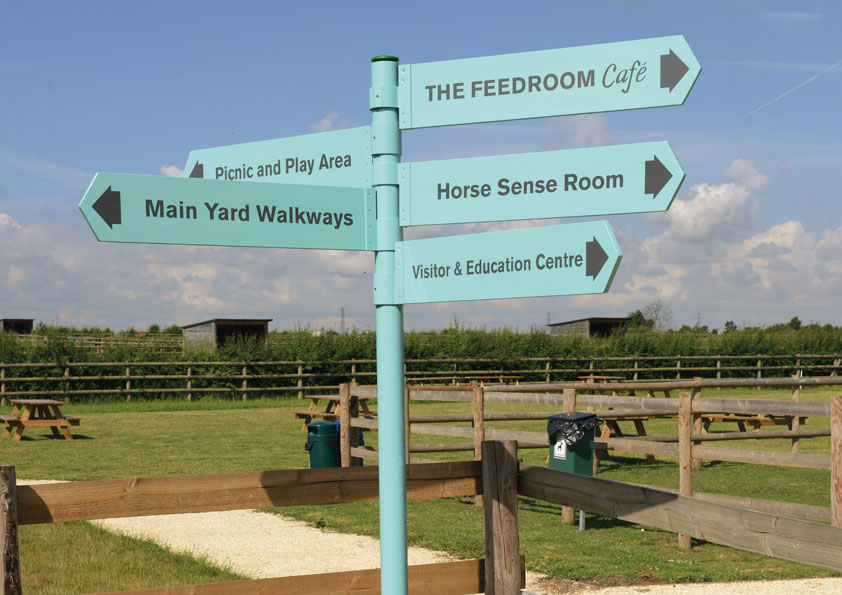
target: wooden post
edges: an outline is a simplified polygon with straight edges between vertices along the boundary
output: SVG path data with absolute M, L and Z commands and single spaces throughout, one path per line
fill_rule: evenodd
M 692 416 L 693 422 L 693 433 L 702 435 L 704 426 L 702 416 L 697 414 Z M 691 395 L 691 399 L 693 403 L 700 397 L 701 391 L 699 388 L 693 388 Z M 693 468 L 700 468 L 702 463 L 701 458 L 693 457 L 691 463 Z M 692 445 L 701 445 L 701 441 L 693 441 Z M 701 377 L 697 377 L 693 380 L 701 381 Z
M 5 381 L 6 373 L 5 364 L 0 362 L 0 405 L 7 406 L 6 395 L 6 385 Z
M 517 457 L 517 443 L 513 441 L 487 441 L 482 444 L 483 492 L 485 503 L 485 531 L 486 541 L 485 568 L 485 595 L 520 595 L 520 570 L 518 524 L 517 497 L 518 462 Z
M 69 396 L 70 372 L 69 367 L 70 366 L 66 365 L 64 371 L 64 376 L 65 380 L 64 384 L 65 388 L 64 393 L 65 391 L 64 403 L 69 405 Z
M 3 595 L 22 594 L 19 556 L 18 541 L 17 502 L 15 468 L 11 466 L 0 466 L 0 521 L 3 531 L 2 561 L 0 561 L 0 587 Z
M 242 368 L 242 374 L 243 378 L 242 383 L 242 401 L 246 401 L 248 397 L 247 388 L 248 387 L 247 380 L 247 365 L 244 364 Z
M 800 418 L 798 415 L 794 415 L 791 419 L 789 425 L 790 430 L 797 431 L 800 429 Z M 791 400 L 794 402 L 800 401 L 800 386 L 794 386 L 792 389 L 792 396 Z M 792 438 L 791 453 L 799 453 L 799 438 Z M 795 378 L 797 378 L 796 374 Z
M 576 406 L 576 389 L 564 389 L 563 394 L 564 403 L 563 408 L 565 413 L 574 413 Z M 562 522 L 568 524 L 575 524 L 575 508 L 570 506 L 562 506 Z M 594 458 L 594 468 L 596 466 L 595 457 Z
M 757 371 L 756 376 L 758 380 L 762 378 L 762 360 L 758 358 L 757 363 Z
M 677 380 L 681 378 L 680 374 L 681 366 L 681 359 L 679 355 L 678 357 L 676 367 L 676 378 Z
M 717 371 L 716 376 L 717 380 L 721 379 L 721 360 L 717 359 L 716 365 Z
M 682 496 L 692 496 L 691 471 L 691 458 L 692 454 L 691 433 L 692 401 L 691 393 L 681 392 L 679 398 L 679 450 L 680 480 L 679 491 Z M 679 547 L 686 550 L 691 548 L 691 539 L 689 535 L 679 533 L 678 538 Z
M 548 358 L 545 365 L 546 377 L 546 382 L 550 384 L 550 362 L 549 358 Z
M 340 433 L 339 437 L 340 447 L 340 459 L 342 467 L 349 467 L 351 463 L 350 452 L 350 384 L 344 383 L 339 385 L 339 403 Z
M 474 442 L 474 460 L 482 460 L 482 450 L 484 439 L 484 387 L 476 381 L 472 381 L 472 422 Z M 475 495 L 475 505 L 480 506 L 484 503 L 481 495 Z
M 130 367 L 126 361 L 125 375 L 126 377 L 125 391 L 126 389 L 126 401 L 131 403 L 131 392 Z
M 298 394 L 298 399 L 303 399 L 303 390 L 301 390 L 303 386 L 303 366 L 298 364 L 297 373 L 298 377 L 297 384 L 298 389 L 299 387 Z
M 634 367 L 633 380 L 636 381 L 638 380 L 638 361 L 636 358 L 634 362 Z
M 354 379 L 355 381 L 356 371 L 356 363 L 352 363 L 351 366 L 351 372 L 350 374 L 352 382 Z
M 404 388 L 404 405 L 405 417 L 404 421 L 405 429 L 405 458 L 406 464 L 410 464 L 410 422 L 409 424 L 410 416 L 410 389 L 405 385 Z
M 187 394 L 187 400 L 192 402 L 192 378 L 191 380 L 192 372 L 192 366 L 187 366 L 187 385 L 186 387 L 188 391 Z
M 834 354 L 834 358 L 833 369 L 830 374 L 831 377 L 835 377 L 837 376 L 837 372 L 840 365 L 841 362 L 842 364 L 842 359 L 840 359 L 838 354 Z
M 831 405 L 831 525 L 842 528 L 842 395 L 837 395 L 832 398 Z

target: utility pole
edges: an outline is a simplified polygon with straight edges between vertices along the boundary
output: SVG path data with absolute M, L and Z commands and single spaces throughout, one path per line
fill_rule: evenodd
M 345 333 L 345 310 L 344 306 L 339 308 L 340 312 L 340 333 L 343 334 Z

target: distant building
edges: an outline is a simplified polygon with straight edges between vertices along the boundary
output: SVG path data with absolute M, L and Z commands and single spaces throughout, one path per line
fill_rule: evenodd
M 214 350 L 232 336 L 252 337 L 265 341 L 268 334 L 268 323 L 273 319 L 214 319 L 206 321 L 195 323 L 181 327 L 183 334 L 185 349 L 198 348 L 209 348 Z
M 606 337 L 610 335 L 616 330 L 624 327 L 630 318 L 626 317 L 606 318 L 600 317 L 588 318 L 556 323 L 548 324 L 550 334 L 554 336 L 581 336 L 587 338 L 598 336 L 602 337 Z
M 0 319 L 0 331 L 8 331 L 20 334 L 33 334 L 34 319 L 6 319 Z

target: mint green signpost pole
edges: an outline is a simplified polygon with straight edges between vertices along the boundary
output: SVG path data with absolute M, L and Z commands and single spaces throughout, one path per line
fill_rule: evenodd
M 377 194 L 377 247 L 375 253 L 374 298 L 376 309 L 376 330 L 380 527 L 381 592 L 385 594 L 408 595 L 406 507 L 406 474 L 404 420 L 404 374 L 403 309 L 395 295 L 395 244 L 403 239 L 399 222 L 399 193 L 398 168 L 401 152 L 401 138 L 398 119 L 398 59 L 391 56 L 372 57 L 372 86 L 370 91 L 372 168 L 372 184 Z

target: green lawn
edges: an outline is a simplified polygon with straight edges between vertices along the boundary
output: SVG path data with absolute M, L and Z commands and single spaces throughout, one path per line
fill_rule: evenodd
M 184 401 L 153 401 L 115 404 L 69 405 L 62 409 L 82 417 L 73 442 L 53 439 L 47 431 L 27 429 L 22 442 L 0 441 L 0 462 L 15 464 L 18 478 L 84 480 L 160 475 L 196 474 L 308 467 L 300 420 L 293 419 L 292 412 L 310 401 L 199 401 L 191 403 Z M 559 577 L 609 584 L 636 581 L 671 582 L 826 576 L 829 572 L 699 542 L 689 553 L 678 550 L 674 534 L 599 517 L 588 517 L 589 530 L 582 533 L 560 522 L 560 507 L 524 498 L 519 506 L 521 546 L 528 568 Z M 133 588 L 139 584 L 128 569 L 118 585 L 83 578 L 97 573 L 121 576 L 126 553 L 107 554 L 111 549 L 128 548 L 139 566 L 159 566 L 144 586 L 231 580 L 236 577 L 202 562 L 189 562 L 139 541 L 110 535 L 86 523 L 28 527 L 21 527 L 21 544 L 25 589 L 37 593 L 57 592 L 51 578 L 71 567 L 81 577 L 62 593 Z M 708 461 L 692 474 L 695 490 L 768 498 L 824 506 L 829 506 L 829 472 Z M 462 557 L 482 557 L 484 545 L 482 509 L 455 499 L 409 502 L 409 543 L 451 552 Z M 359 503 L 341 506 L 284 508 L 278 512 L 342 531 L 378 535 L 377 503 Z M 659 456 L 657 464 L 647 465 L 642 456 L 620 453 L 601 465 L 599 477 L 674 487 L 678 485 L 677 461 Z M 730 447 L 787 450 L 790 441 L 762 440 L 710 444 Z M 470 411 L 470 404 L 413 403 L 414 413 Z M 649 434 L 668 434 L 677 432 L 677 419 L 647 421 Z M 494 427 L 544 432 L 545 422 L 494 422 Z M 802 439 L 801 452 L 829 453 L 828 438 Z M 789 391 L 741 391 L 742 397 L 790 399 Z M 522 450 L 520 456 L 531 464 L 544 464 L 545 450 Z M 802 400 L 828 401 L 831 391 L 802 391 Z M 444 461 L 472 458 L 471 452 L 423 456 Z M 95 550 L 89 543 L 113 538 L 121 544 Z M 38 567 L 47 543 L 56 544 L 44 566 Z M 828 427 L 826 419 L 808 419 L 806 428 Z M 728 391 L 707 391 L 703 397 L 736 396 Z M 446 438 L 413 436 L 413 441 L 441 442 Z M 366 444 L 376 444 L 376 433 L 365 432 Z M 486 410 L 504 410 L 516 407 L 490 404 Z M 734 430 L 734 424 L 721 424 L 712 430 Z M 179 569 L 176 573 L 163 570 L 168 567 Z

